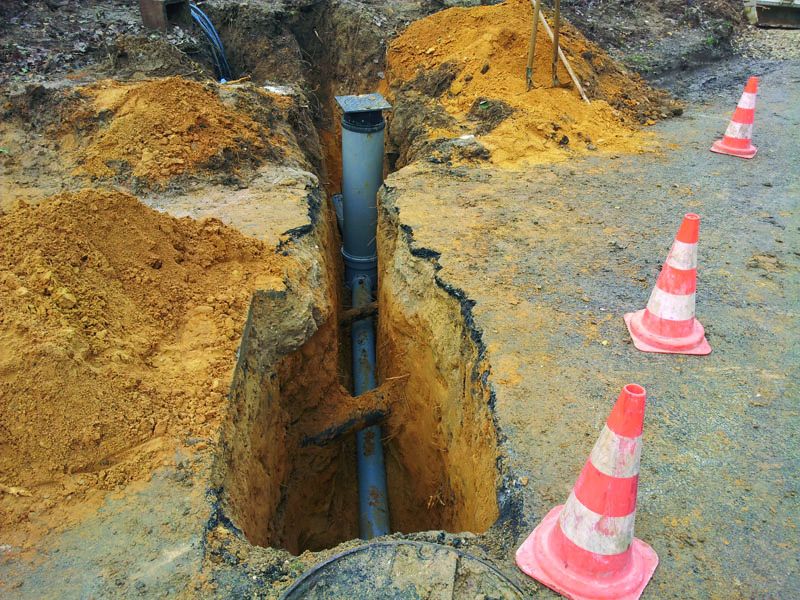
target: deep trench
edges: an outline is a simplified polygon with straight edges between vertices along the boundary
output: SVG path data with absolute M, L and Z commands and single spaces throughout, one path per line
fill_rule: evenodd
M 250 72 L 255 83 L 262 83 L 282 70 L 287 77 L 301 75 L 319 137 L 308 153 L 324 187 L 311 201 L 319 204 L 317 224 L 303 235 L 316 236 L 323 266 L 319 282 L 325 289 L 329 313 L 287 340 L 277 341 L 269 325 L 284 311 L 291 322 L 292 298 L 261 293 L 254 296 L 231 391 L 232 417 L 225 435 L 226 452 L 219 483 L 227 516 L 252 544 L 286 549 L 293 554 L 326 549 L 359 536 L 355 437 L 351 432 L 324 446 L 302 444 L 325 420 L 365 403 L 347 393 L 351 390 L 349 328 L 340 324 L 341 313 L 349 307 L 349 293 L 344 288 L 339 236 L 329 196 L 341 186 L 340 133 L 333 95 L 373 92 L 380 63 L 373 58 L 384 49 L 374 40 L 355 52 L 360 33 L 353 30 L 352 4 L 317 3 L 294 15 L 252 14 L 239 7 L 213 14 L 237 75 Z M 392 532 L 437 531 L 484 533 L 498 518 L 498 441 L 491 413 L 487 366 L 477 334 L 465 315 L 463 300 L 436 283 L 435 266 L 430 258 L 410 253 L 406 233 L 388 213 L 378 218 L 379 275 L 377 337 L 379 395 L 388 403 L 389 413 L 383 427 Z M 269 48 L 273 54 L 297 57 L 299 66 L 293 74 L 291 65 L 263 67 L 265 43 L 283 39 L 286 48 Z

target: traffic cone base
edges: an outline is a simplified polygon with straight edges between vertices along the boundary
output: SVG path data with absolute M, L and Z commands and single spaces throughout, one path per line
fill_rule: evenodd
M 647 352 L 695 355 L 709 355 L 712 350 L 704 334 L 704 329 L 701 323 L 694 317 L 691 333 L 684 337 L 678 338 L 661 336 L 654 333 L 643 326 L 642 321 L 646 308 L 635 312 L 624 314 L 624 319 L 635 347 L 641 351 Z
M 746 159 L 751 159 L 757 154 L 757 148 L 751 144 L 748 148 L 738 148 L 726 145 L 722 139 L 717 141 L 712 145 L 711 150 L 712 152 L 734 156 Z
M 564 536 L 560 532 L 558 523 L 564 505 L 558 505 L 550 511 L 517 551 L 516 560 L 518 566 L 523 572 L 560 594 L 574 600 L 638 600 L 650 580 L 658 564 L 658 556 L 648 544 L 637 538 L 632 539 L 627 566 L 605 578 L 586 574 L 571 568 L 569 564 L 557 558 L 563 554 L 555 550 L 552 546 L 564 543 Z

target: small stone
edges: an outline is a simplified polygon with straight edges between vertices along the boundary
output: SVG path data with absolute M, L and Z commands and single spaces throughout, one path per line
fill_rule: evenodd
M 489 63 L 487 62 L 488 63 L 484 63 L 480 71 L 481 74 L 486 74 L 488 71 L 490 67 Z
M 61 288 L 56 295 L 55 301 L 58 306 L 63 309 L 70 309 L 74 308 L 77 304 L 77 300 L 73 294 L 69 292 L 66 288 Z
M 529 478 L 526 476 L 522 476 L 519 481 L 522 486 L 527 486 L 529 482 Z
M 162 436 L 166 433 L 167 425 L 165 421 L 160 421 L 155 424 L 153 431 L 153 436 L 158 437 Z

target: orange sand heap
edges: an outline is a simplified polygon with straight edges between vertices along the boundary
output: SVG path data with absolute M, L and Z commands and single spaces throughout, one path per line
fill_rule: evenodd
M 458 73 L 437 101 L 462 125 L 461 130 L 449 132 L 453 136 L 477 130 L 479 141 L 491 151 L 491 162 L 503 166 L 515 166 L 526 163 L 563 159 L 570 153 L 598 149 L 614 152 L 638 152 L 647 147 L 651 137 L 637 131 L 639 122 L 652 124 L 654 119 L 668 116 L 676 107 L 664 93 L 649 88 L 639 77 L 628 72 L 566 22 L 561 24 L 561 45 L 593 103 L 586 105 L 573 87 L 551 88 L 552 43 L 539 24 L 534 65 L 534 89 L 526 92 L 525 71 L 533 13 L 529 0 L 508 0 L 500 5 L 448 9 L 411 24 L 391 45 L 388 55 L 388 80 L 393 92 L 415 87 L 415 81 L 438 69 L 454 69 Z M 476 129 L 474 122 L 476 108 L 491 108 L 494 101 L 505 103 L 511 112 L 486 134 Z M 558 76 L 562 84 L 570 82 L 568 74 L 559 61 Z M 440 130 L 429 135 L 442 135 Z
M 104 119 L 110 110 L 110 120 L 100 128 L 79 156 L 77 173 L 100 177 L 110 177 L 130 171 L 133 176 L 162 182 L 173 176 L 202 169 L 217 169 L 231 162 L 234 167 L 242 163 L 251 163 L 255 157 L 264 156 L 269 150 L 269 143 L 259 125 L 248 115 L 222 102 L 216 84 L 204 84 L 175 77 L 135 83 L 104 81 L 80 90 L 92 99 L 94 112 Z
M 112 191 L 85 190 L 78 193 L 60 195 L 39 206 L 23 205 L 0 218 L 0 450 L 0 522 L 9 528 L 5 533 L 22 535 L 30 510 L 47 510 L 58 501 L 93 490 L 112 490 L 147 474 L 179 440 L 208 438 L 217 428 L 251 294 L 256 287 L 281 288 L 285 269 L 292 268 L 292 260 L 269 251 L 262 242 L 246 237 L 216 220 L 176 219 L 145 207 L 132 196 Z

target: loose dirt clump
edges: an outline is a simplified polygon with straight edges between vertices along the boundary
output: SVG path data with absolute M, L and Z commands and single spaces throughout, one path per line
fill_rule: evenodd
M 23 205 L 0 218 L 0 474 L 0 522 L 8 538 L 24 535 L 31 510 L 42 511 L 95 490 L 113 490 L 147 474 L 175 445 L 193 439 L 202 447 L 217 430 L 238 342 L 252 292 L 256 287 L 280 289 L 289 259 L 269 252 L 263 243 L 246 237 L 216 220 L 176 219 L 143 206 L 134 196 L 112 191 L 87 190 L 55 197 L 38 206 Z
M 451 134 L 477 133 L 491 153 L 492 163 L 508 166 L 561 158 L 570 153 L 596 150 L 619 151 L 640 151 L 648 145 L 648 136 L 637 131 L 640 124 L 650 124 L 680 109 L 664 93 L 652 89 L 638 76 L 627 71 L 567 23 L 562 24 L 562 46 L 592 101 L 588 106 L 571 86 L 569 76 L 560 63 L 558 69 L 559 87 L 551 88 L 550 69 L 552 46 L 543 29 L 539 26 L 534 66 L 534 89 L 526 91 L 525 68 L 532 16 L 528 0 L 508 0 L 500 5 L 449 9 L 416 22 L 394 41 L 389 49 L 387 76 L 391 93 L 399 103 L 417 81 L 427 82 L 430 78 L 423 73 L 437 73 L 444 64 L 449 75 L 458 64 L 458 73 L 437 101 L 461 124 Z M 481 121 L 478 130 L 467 122 L 471 110 L 481 99 L 503 104 L 513 112 L 489 132 Z
M 477 121 L 479 124 L 476 130 L 476 134 L 483 135 L 488 133 L 498 126 L 499 124 L 513 113 L 513 109 L 507 104 L 501 101 L 494 101 L 483 97 L 475 99 L 466 117 L 472 121 Z
M 86 147 L 79 151 L 77 173 L 99 178 L 108 178 L 126 175 L 159 183 L 181 174 L 215 170 L 231 170 L 256 163 L 260 159 L 276 155 L 267 133 L 248 115 L 225 103 L 214 84 L 206 85 L 175 77 L 132 84 L 107 81 L 84 88 L 83 92 L 91 99 L 93 113 L 102 123 Z

